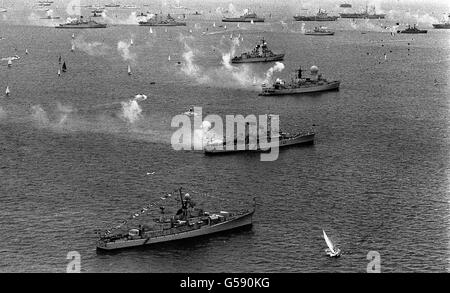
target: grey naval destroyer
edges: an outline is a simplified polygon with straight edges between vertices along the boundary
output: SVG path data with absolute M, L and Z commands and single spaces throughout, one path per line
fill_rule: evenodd
M 264 22 L 265 20 L 266 19 L 262 17 L 258 17 L 256 13 L 253 13 L 247 12 L 243 15 L 239 17 L 224 17 L 222 20 L 222 22 L 248 22 L 252 23 L 259 22 Z
M 76 19 L 70 20 L 63 24 L 60 24 L 54 28 L 67 29 L 82 29 L 101 28 L 105 28 L 108 26 L 105 24 L 99 23 L 95 21 L 91 20 L 85 21 L 81 15 L 80 19 Z
M 248 122 L 247 125 L 246 133 L 244 137 L 244 141 L 239 141 L 235 137 L 231 147 L 227 146 L 226 138 L 219 142 L 208 142 L 205 146 L 203 150 L 206 155 L 222 154 L 244 152 L 269 152 L 273 148 L 279 148 L 296 145 L 314 144 L 315 133 L 312 131 L 304 131 L 293 134 L 291 134 L 281 131 L 273 135 L 270 131 L 267 131 L 267 135 L 263 143 L 257 136 L 252 143 L 248 132 L 249 124 Z M 273 115 L 268 114 L 268 129 L 270 129 Z
M 146 20 L 143 20 L 138 22 L 140 26 L 186 26 L 186 22 L 176 21 L 169 13 L 165 19 L 156 13 L 153 17 Z
M 330 16 L 324 11 L 320 9 L 316 15 L 295 15 L 294 18 L 295 21 L 335 21 L 340 17 L 336 16 Z
M 246 63 L 263 62 L 282 61 L 285 55 L 281 53 L 277 54 L 268 49 L 266 42 L 263 37 L 260 42 L 256 44 L 252 51 L 241 54 L 241 56 L 236 56 L 232 58 L 231 63 Z
M 262 92 L 258 95 L 262 96 L 285 95 L 290 95 L 308 93 L 327 91 L 338 90 L 340 85 L 340 81 L 336 80 L 330 81 L 322 77 L 317 66 L 312 66 L 310 69 L 311 77 L 303 78 L 302 74 L 303 70 L 300 68 L 296 71 L 296 75 L 292 79 L 290 83 L 288 83 L 281 79 L 277 79 L 272 86 L 268 86 L 265 84 L 262 85 Z
M 241 209 L 235 212 L 219 211 L 221 212 L 208 212 L 196 207 L 196 204 L 188 193 L 183 193 L 180 187 L 179 191 L 179 199 L 181 206 L 178 210 L 175 215 L 166 215 L 164 212 L 164 207 L 161 207 L 161 215 L 138 225 L 128 224 L 126 220 L 122 225 L 116 226 L 116 231 L 107 230 L 101 234 L 96 246 L 98 250 L 114 250 L 147 245 L 191 238 L 221 232 L 252 225 L 252 219 L 255 209 L 255 202 L 252 208 L 245 209 Z M 176 193 L 172 196 L 169 193 L 168 197 L 177 197 Z M 145 212 L 150 206 L 143 209 Z

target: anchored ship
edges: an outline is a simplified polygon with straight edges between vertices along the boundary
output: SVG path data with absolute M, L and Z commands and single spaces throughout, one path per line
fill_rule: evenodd
M 333 35 L 336 33 L 326 28 L 327 27 L 315 27 L 314 30 L 310 31 L 306 31 L 305 34 L 306 35 Z
M 282 95 L 288 95 L 308 93 L 327 91 L 338 90 L 340 85 L 340 81 L 329 81 L 323 78 L 321 74 L 317 74 L 319 70 L 317 66 L 312 66 L 310 69 L 311 76 L 308 78 L 303 78 L 302 75 L 303 70 L 300 67 L 296 72 L 296 74 L 289 84 L 284 81 L 278 78 L 272 86 L 268 87 L 264 84 L 263 85 L 262 91 L 259 95 L 263 96 Z
M 312 16 L 301 16 L 297 15 L 293 18 L 297 21 L 336 21 L 338 18 L 338 16 L 328 16 L 328 14 L 324 11 L 320 9 L 316 15 Z
M 179 192 L 181 206 L 175 215 L 167 216 L 164 212 L 164 207 L 161 207 L 161 216 L 153 219 L 147 223 L 142 223 L 138 225 L 124 224 L 126 227 L 119 226 L 114 234 L 110 229 L 101 234 L 100 238 L 97 242 L 97 249 L 102 250 L 112 250 L 161 243 L 207 235 L 252 225 L 252 219 L 255 209 L 255 203 L 251 209 L 244 209 L 234 212 L 221 211 L 219 212 L 208 212 L 196 207 L 195 203 L 188 193 L 183 194 L 181 187 L 177 192 Z M 150 206 L 143 209 L 144 213 Z M 167 197 L 171 197 L 170 193 Z
M 416 25 L 415 24 L 412 28 L 409 24 L 408 26 L 409 27 L 403 30 L 398 30 L 397 33 L 408 34 L 414 34 L 427 33 L 427 30 L 421 30 L 416 27 Z
M 120 4 L 111 3 L 109 4 L 105 4 L 105 7 L 112 8 L 116 8 L 120 7 Z
M 267 135 L 263 141 L 258 137 L 254 137 L 253 141 L 251 141 L 251 137 L 248 132 L 249 127 L 249 123 L 247 123 L 246 133 L 243 141 L 239 141 L 236 137 L 232 142 L 231 147 L 227 145 L 227 141 L 225 137 L 222 141 L 212 141 L 207 143 L 204 148 L 205 155 L 221 154 L 243 152 L 268 152 L 273 148 L 279 148 L 295 145 L 314 144 L 315 133 L 312 131 L 303 131 L 295 134 L 291 134 L 281 131 L 276 134 L 272 134 L 270 130 L 267 131 Z M 268 115 L 268 129 L 272 128 L 270 125 L 274 115 Z
M 264 22 L 266 18 L 258 17 L 256 13 L 251 13 L 247 12 L 243 15 L 241 16 L 236 18 L 230 17 L 224 17 L 222 20 L 222 22 Z
M 41 19 L 45 19 L 49 20 L 60 19 L 60 17 L 58 16 L 54 16 L 48 15 L 48 16 L 40 18 Z
M 268 49 L 266 42 L 263 37 L 260 42 L 256 44 L 255 48 L 250 52 L 243 53 L 241 56 L 236 56 L 232 58 L 231 63 L 248 63 L 261 62 L 282 61 L 285 54 L 277 54 L 273 53 L 270 49 Z
M 375 7 L 373 7 L 373 13 L 369 13 L 368 8 L 367 4 L 364 12 L 358 13 L 340 13 L 340 17 L 343 18 L 362 19 L 384 19 L 386 15 L 387 14 L 377 14 L 375 10 Z
M 156 14 L 155 13 L 154 17 L 150 18 L 147 20 L 143 21 L 139 21 L 139 25 L 142 26 L 186 26 L 186 22 L 182 22 L 176 21 L 169 13 L 165 19 L 163 19 L 160 15 Z
M 55 27 L 55 28 L 74 29 L 80 29 L 99 28 L 105 28 L 108 26 L 105 24 L 98 23 L 92 20 L 86 21 L 83 20 L 83 15 L 82 17 L 81 15 L 79 20 L 77 19 L 71 20 L 63 24 L 61 24 Z
M 440 23 L 436 24 L 432 24 L 432 26 L 436 29 L 450 29 L 450 13 L 447 20 L 444 20 Z

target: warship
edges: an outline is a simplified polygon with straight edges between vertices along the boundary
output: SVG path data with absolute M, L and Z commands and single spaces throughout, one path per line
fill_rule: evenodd
M 262 142 L 256 135 L 253 143 L 250 142 L 250 136 L 248 132 L 249 128 L 249 122 L 246 125 L 246 133 L 244 137 L 244 141 L 239 141 L 235 137 L 233 142 L 232 140 L 231 149 L 227 144 L 226 138 L 220 141 L 211 141 L 206 144 L 203 150 L 205 155 L 221 154 L 243 152 L 268 152 L 273 148 L 278 148 L 296 145 L 314 144 L 315 133 L 312 131 L 305 131 L 294 134 L 291 134 L 281 131 L 276 134 L 272 134 L 269 129 L 267 133 L 266 141 Z M 268 116 L 268 129 L 271 128 L 270 124 L 274 116 L 270 114 Z
M 311 31 L 307 31 L 306 30 L 305 35 L 319 35 L 317 36 L 324 35 L 333 35 L 336 33 L 326 28 L 327 27 L 316 27 Z
M 318 74 L 319 70 L 317 66 L 312 66 L 310 69 L 311 76 L 308 78 L 302 78 L 302 70 L 300 67 L 296 72 L 296 74 L 288 85 L 284 80 L 277 79 L 273 85 L 269 87 L 264 83 L 262 87 L 262 92 L 258 95 L 262 96 L 287 95 L 309 93 L 335 90 L 339 90 L 340 81 L 329 81 L 323 78 L 321 74 Z
M 440 23 L 436 24 L 432 24 L 432 26 L 436 29 L 450 29 L 450 19 L 446 19 L 448 20 L 444 20 Z M 448 18 L 450 18 L 450 14 L 449 13 Z
M 96 246 L 98 250 L 113 250 L 134 247 L 185 239 L 221 232 L 252 225 L 252 219 L 255 209 L 255 200 L 251 209 L 242 209 L 235 212 L 219 211 L 221 212 L 208 212 L 196 207 L 196 204 L 188 193 L 183 193 L 181 187 L 178 191 L 181 206 L 178 210 L 175 215 L 168 216 L 164 211 L 165 207 L 161 206 L 161 215 L 138 225 L 133 225 L 125 221 L 120 225 L 115 227 L 116 232 L 108 230 L 101 234 Z M 140 212 L 145 213 L 153 204 L 151 204 Z M 166 199 L 172 197 L 170 194 L 160 199 Z M 137 217 L 138 214 L 134 214 L 133 218 Z
M 105 28 L 108 26 L 105 24 L 98 23 L 92 20 L 86 21 L 83 20 L 83 16 L 80 16 L 80 19 L 69 20 L 69 21 L 63 24 L 61 24 L 55 27 L 55 28 L 68 29 L 80 29 L 99 28 Z
M 45 19 L 49 20 L 60 19 L 60 17 L 58 16 L 54 16 L 48 15 L 48 16 L 40 18 L 41 19 Z
M 294 19 L 297 21 L 336 21 L 338 18 L 338 16 L 328 16 L 328 14 L 324 11 L 320 9 L 316 15 L 312 16 L 304 16 L 298 15 L 294 16 Z
M 241 56 L 236 56 L 231 59 L 231 63 L 248 63 L 261 62 L 282 61 L 285 54 L 277 54 L 273 53 L 270 49 L 268 49 L 266 42 L 263 37 L 260 42 L 256 44 L 255 48 L 250 52 L 243 53 Z
M 343 18 L 362 19 L 384 19 L 386 15 L 387 14 L 376 14 L 375 9 L 375 7 L 373 7 L 373 13 L 369 13 L 367 5 L 366 4 L 366 8 L 364 12 L 358 13 L 340 13 L 340 17 Z
M 432 24 L 432 26 L 436 29 L 450 29 L 450 22 L 444 22 L 442 23 L 436 24 Z
M 105 7 L 113 8 L 117 8 L 120 7 L 120 4 L 111 3 L 109 4 L 105 4 Z
M 402 30 L 398 30 L 397 33 L 406 34 L 414 34 L 427 33 L 427 30 L 421 30 L 416 27 L 416 25 L 415 24 L 412 28 L 409 24 L 408 27 L 406 29 Z
M 222 20 L 222 22 L 264 22 L 266 18 L 258 17 L 256 13 L 251 13 L 247 12 L 242 15 L 243 16 L 232 18 L 234 17 L 224 17 Z
M 167 19 L 163 19 L 160 15 L 156 14 L 155 13 L 154 17 L 147 19 L 149 20 L 139 21 L 139 25 L 142 26 L 186 26 L 186 22 L 182 22 L 176 21 L 169 13 L 166 18 Z

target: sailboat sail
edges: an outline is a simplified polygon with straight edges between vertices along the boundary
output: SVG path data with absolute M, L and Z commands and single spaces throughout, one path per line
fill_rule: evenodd
M 8 96 L 10 94 L 10 90 L 8 85 L 6 88 L 5 94 Z
M 67 69 L 65 61 L 62 66 L 62 71 L 65 72 L 66 72 Z
M 129 64 L 128 67 L 128 74 L 131 75 L 132 73 L 131 72 L 131 68 Z
M 333 244 L 326 234 L 324 230 L 323 231 L 323 236 L 325 240 L 328 247 L 332 253 L 335 253 L 335 249 Z

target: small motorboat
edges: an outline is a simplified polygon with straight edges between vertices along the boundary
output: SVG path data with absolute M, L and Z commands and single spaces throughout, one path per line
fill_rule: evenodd
M 339 248 L 335 247 L 333 243 L 331 241 L 326 234 L 324 230 L 323 231 L 323 236 L 325 240 L 328 247 L 325 251 L 330 257 L 338 257 L 341 255 L 341 251 Z

